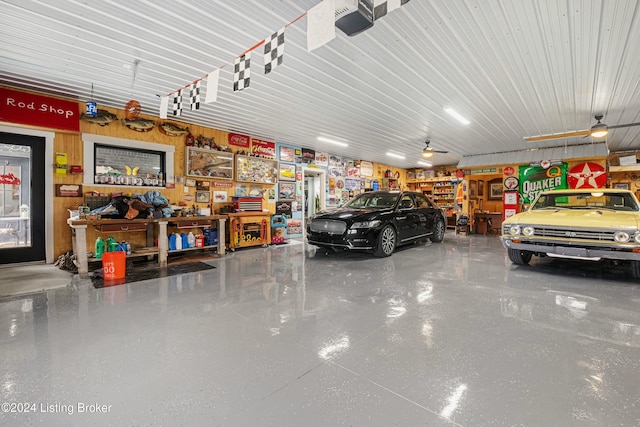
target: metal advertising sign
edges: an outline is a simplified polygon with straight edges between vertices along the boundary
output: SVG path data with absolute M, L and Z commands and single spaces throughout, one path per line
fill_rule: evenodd
M 546 168 L 539 166 L 535 166 L 527 165 L 519 167 L 520 184 L 519 191 L 523 199 L 524 204 L 531 204 L 539 192 L 544 190 L 559 189 L 567 188 L 567 163 L 563 162 L 559 164 L 553 164 Z

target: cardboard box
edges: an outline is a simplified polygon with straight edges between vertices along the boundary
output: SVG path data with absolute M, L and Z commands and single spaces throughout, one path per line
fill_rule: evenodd
M 620 166 L 625 166 L 636 165 L 637 163 L 637 159 L 636 155 L 632 155 L 628 156 L 623 156 L 619 157 L 619 162 Z

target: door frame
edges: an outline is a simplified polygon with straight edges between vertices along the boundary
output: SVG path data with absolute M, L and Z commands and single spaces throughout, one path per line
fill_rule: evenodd
M 305 177 L 308 176 L 320 177 L 320 210 L 326 209 L 326 171 L 322 169 L 307 168 L 303 167 L 302 170 L 302 183 L 303 199 L 302 226 L 302 234 L 303 240 L 306 239 L 306 225 L 304 207 L 304 187 Z
M 3 132 L 29 136 L 41 137 L 45 139 L 45 171 L 32 171 L 32 173 L 44 173 L 45 177 L 45 247 L 45 262 L 51 265 L 54 261 L 54 233 L 53 226 L 54 222 L 53 217 L 53 187 L 52 183 L 54 179 L 53 172 L 53 167 L 49 167 L 53 158 L 54 141 L 55 133 L 52 132 L 4 125 L 0 125 L 0 132 Z

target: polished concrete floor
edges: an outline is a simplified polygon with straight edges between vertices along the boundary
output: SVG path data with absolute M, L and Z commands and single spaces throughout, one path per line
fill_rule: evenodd
M 624 270 L 590 263 L 541 259 L 526 267 L 512 266 L 496 236 L 461 236 L 448 233 L 444 242 L 400 249 L 390 258 L 380 259 L 361 254 L 330 254 L 299 242 L 275 247 L 242 249 L 210 262 L 216 269 L 98 289 L 81 281 L 63 288 L 0 300 L 0 425 L 240 426 L 640 426 L 640 283 L 629 278 Z

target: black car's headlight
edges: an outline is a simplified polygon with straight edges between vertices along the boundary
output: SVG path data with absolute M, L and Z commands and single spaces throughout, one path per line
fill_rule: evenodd
M 380 225 L 382 221 L 378 220 L 374 220 L 370 221 L 354 222 L 350 227 L 350 228 L 355 229 L 361 229 L 374 228 Z

